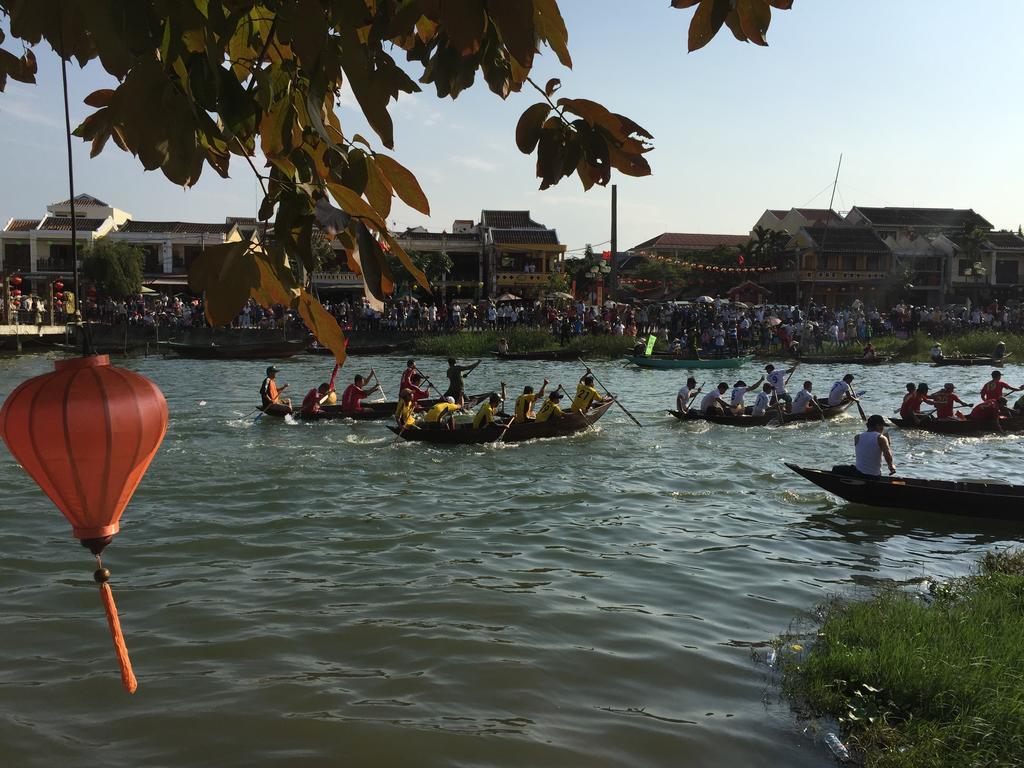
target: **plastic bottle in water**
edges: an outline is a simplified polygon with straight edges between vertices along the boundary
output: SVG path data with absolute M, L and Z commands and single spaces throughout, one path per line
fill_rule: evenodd
M 824 740 L 825 743 L 836 757 L 841 761 L 849 761 L 851 756 L 847 748 L 835 733 L 830 732 L 825 735 Z
M 777 652 L 775 648 L 770 648 L 766 656 L 766 665 L 770 668 L 774 668 L 777 660 Z

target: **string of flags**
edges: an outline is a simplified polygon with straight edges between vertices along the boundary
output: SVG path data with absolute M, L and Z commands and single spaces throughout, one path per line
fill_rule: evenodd
M 779 271 L 777 266 L 750 267 L 740 266 L 734 267 L 706 264 L 695 262 L 681 260 L 671 257 L 665 257 L 652 254 L 644 256 L 652 260 L 670 263 L 686 268 L 711 272 L 739 274 L 760 274 Z

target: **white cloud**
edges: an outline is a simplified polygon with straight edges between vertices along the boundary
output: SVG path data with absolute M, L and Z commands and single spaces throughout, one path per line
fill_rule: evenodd
M 454 159 L 456 162 L 468 168 L 485 172 L 492 172 L 501 167 L 497 164 L 475 156 L 461 156 Z
M 38 97 L 23 91 L 19 92 L 12 89 L 4 95 L 0 103 L 0 113 L 8 118 L 60 130 L 64 130 L 64 123 L 62 118 L 41 108 Z

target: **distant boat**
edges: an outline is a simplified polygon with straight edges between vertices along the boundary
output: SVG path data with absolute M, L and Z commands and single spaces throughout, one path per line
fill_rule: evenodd
M 737 368 L 754 360 L 754 355 L 747 355 L 736 357 L 710 358 L 684 358 L 673 355 L 655 354 L 650 356 L 644 355 L 631 355 L 626 358 L 628 362 L 643 368 L 682 370 L 715 369 Z
M 944 419 L 925 417 L 920 418 L 916 421 L 900 418 L 890 418 L 891 423 L 903 429 L 927 431 L 933 433 L 960 436 L 968 436 L 988 434 L 1015 433 L 1024 432 L 1024 416 L 1017 416 L 1010 418 L 1001 418 L 997 421 L 993 419 Z
M 512 443 L 535 439 L 567 436 L 585 430 L 604 415 L 613 403 L 608 402 L 585 413 L 568 412 L 560 418 L 553 418 L 543 422 L 532 420 L 512 422 L 510 427 L 497 423 L 478 429 L 469 424 L 461 425 L 454 429 L 408 426 L 403 428 L 388 425 L 390 430 L 406 441 L 423 442 L 442 445 L 482 444 L 500 441 Z
M 869 366 L 886 364 L 891 361 L 891 355 L 876 355 L 872 357 L 866 357 L 859 355 L 801 355 L 797 358 L 801 363 L 810 364 L 828 364 L 851 365 L 862 365 Z
M 933 363 L 935 367 L 950 366 L 970 366 L 981 365 L 991 367 L 1001 365 L 1007 358 L 1011 357 L 1012 353 L 1008 353 L 998 358 L 988 355 L 966 355 L 947 357 L 945 356 L 938 359 L 933 359 Z
M 586 352 L 576 349 L 553 349 L 530 352 L 522 352 L 516 353 L 510 352 L 504 353 L 495 351 L 491 353 L 499 359 L 506 360 L 517 360 L 528 361 L 532 360 L 551 361 L 575 361 Z
M 776 409 L 769 409 L 764 414 L 757 416 L 752 415 L 752 408 L 747 406 L 743 415 L 734 414 L 720 415 L 703 414 L 692 408 L 684 413 L 672 409 L 668 412 L 681 421 L 703 421 L 719 425 L 744 427 L 765 426 L 772 424 L 785 424 L 827 420 L 838 417 L 853 405 L 852 399 L 837 406 L 829 406 L 826 401 L 819 401 L 819 407 L 802 413 L 781 412 Z M 859 392 L 857 396 L 862 396 L 864 392 Z
M 245 359 L 249 360 L 287 358 L 300 353 L 306 348 L 307 342 L 303 340 L 280 340 L 272 341 L 232 343 L 218 344 L 214 342 L 203 344 L 195 344 L 171 341 L 166 343 L 166 349 L 183 357 L 202 359 Z

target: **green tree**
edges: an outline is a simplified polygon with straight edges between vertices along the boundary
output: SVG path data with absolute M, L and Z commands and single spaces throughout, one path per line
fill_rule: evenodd
M 144 253 L 140 247 L 123 241 L 113 241 L 106 236 L 95 241 L 84 250 L 81 266 L 82 275 L 101 292 L 113 298 L 124 298 L 141 293 L 143 275 Z
M 647 176 L 651 135 L 634 121 L 586 98 L 554 97 L 562 84 L 556 77 L 541 85 L 529 77 L 538 51 L 547 46 L 565 67 L 572 68 L 567 32 L 557 0 L 128 0 L 0 0 L 0 11 L 9 17 L 10 36 L 26 47 L 20 57 L 0 47 L 0 90 L 9 78 L 33 83 L 36 70 L 35 47 L 45 40 L 63 60 L 85 64 L 95 59 L 111 77 L 111 86 L 91 92 L 84 101 L 93 110 L 75 131 L 98 154 L 111 142 L 136 156 L 147 170 L 160 169 L 175 185 L 193 186 L 207 165 L 226 178 L 233 158 L 243 157 L 264 186 L 259 219 L 273 223 L 273 238 L 262 244 L 236 243 L 210 247 L 190 270 L 190 286 L 205 291 L 207 316 L 212 325 L 227 324 L 250 297 L 265 305 L 283 302 L 298 312 L 316 336 L 344 360 L 344 341 L 337 323 L 295 279 L 289 258 L 313 270 L 312 234 L 315 223 L 339 241 L 359 267 L 369 291 L 380 299 L 395 283 L 383 244 L 424 288 L 429 281 L 386 229 L 393 197 L 428 215 L 429 203 L 415 176 L 386 151 L 394 148 L 391 102 L 431 84 L 439 98 L 456 97 L 480 76 L 500 99 L 529 86 L 541 95 L 520 117 L 514 137 L 521 151 L 534 155 L 542 189 L 575 175 L 585 188 L 609 182 L 613 168 L 628 176 Z M 764 45 L 773 9 L 790 9 L 793 0 L 672 0 L 675 8 L 696 8 L 690 24 L 689 50 L 701 48 L 725 26 L 739 39 Z M 354 96 L 376 138 L 345 133 L 334 110 L 343 89 Z M 259 149 L 267 161 L 261 172 L 252 161 Z
M 660 283 L 661 291 L 663 297 L 668 295 L 671 289 L 684 286 L 688 276 L 688 270 L 680 264 L 665 259 L 648 259 L 636 269 L 638 277 Z
M 444 251 L 427 251 L 425 252 L 412 252 L 408 254 L 410 261 L 426 277 L 428 285 L 432 288 L 442 281 L 447 273 L 451 271 L 454 263 L 449 254 Z M 415 276 L 395 257 L 391 262 L 391 266 L 395 279 L 396 285 L 408 289 L 417 283 Z

